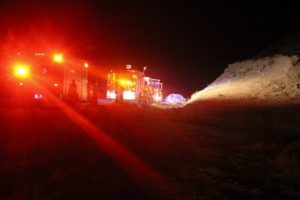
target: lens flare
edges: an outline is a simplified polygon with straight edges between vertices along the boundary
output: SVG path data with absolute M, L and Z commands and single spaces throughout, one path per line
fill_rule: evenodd
M 21 64 L 16 64 L 14 68 L 14 75 L 18 78 L 28 78 L 30 73 L 29 72 L 29 67 L 27 65 Z
M 53 58 L 54 62 L 61 63 L 63 62 L 63 55 L 59 53 L 58 54 L 54 54 Z
M 134 154 L 117 141 L 109 136 L 101 130 L 86 118 L 74 109 L 62 101 L 35 80 L 32 80 L 32 83 L 36 85 L 56 106 L 60 109 L 76 124 L 84 131 L 85 135 L 93 140 L 97 144 L 99 148 L 103 149 L 105 153 L 106 153 L 131 175 L 131 177 L 137 180 L 137 181 L 150 183 L 154 185 L 159 189 L 165 192 L 171 196 L 176 196 L 176 193 L 159 173 L 155 171 L 150 167 L 146 165 Z

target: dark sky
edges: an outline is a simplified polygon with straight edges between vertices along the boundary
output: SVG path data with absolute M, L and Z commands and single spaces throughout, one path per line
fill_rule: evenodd
M 298 15 L 299 10 L 296 5 L 287 1 L 267 3 L 262 3 L 258 1 L 240 1 L 236 3 L 230 1 L 205 3 L 189 1 L 71 1 L 15 1 L 1 1 L 0 14 L 1 14 L 0 25 L 2 48 L 3 52 L 29 48 L 42 49 L 46 46 L 63 50 L 89 60 L 97 67 L 105 72 L 112 68 L 119 68 L 129 64 L 138 69 L 147 66 L 149 76 L 161 79 L 165 87 L 165 93 L 176 92 L 188 95 L 203 88 L 220 75 L 229 63 L 253 57 L 261 51 L 275 42 L 299 29 L 300 21 Z

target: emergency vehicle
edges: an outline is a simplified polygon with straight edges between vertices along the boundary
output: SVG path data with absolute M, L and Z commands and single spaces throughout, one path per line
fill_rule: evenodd
M 72 82 L 76 84 L 78 100 L 83 101 L 87 100 L 88 96 L 87 85 L 88 87 L 88 63 L 79 60 L 71 59 L 67 56 L 66 59 L 62 53 L 29 52 L 25 53 L 20 52 L 13 56 L 9 57 L 5 67 L 4 77 L 6 90 L 6 95 L 14 98 L 19 101 L 32 100 L 47 100 L 47 94 L 42 90 L 50 92 L 58 98 L 62 100 L 68 100 L 68 96 L 69 88 Z
M 161 83 L 159 79 L 154 79 L 145 76 L 145 72 L 140 71 L 131 69 L 131 67 L 127 67 L 127 69 L 123 71 L 115 72 L 111 70 L 107 77 L 107 91 L 106 95 L 107 99 L 118 101 L 132 101 L 149 104 L 153 103 L 157 103 L 161 102 L 162 98 L 162 88 L 163 84 Z

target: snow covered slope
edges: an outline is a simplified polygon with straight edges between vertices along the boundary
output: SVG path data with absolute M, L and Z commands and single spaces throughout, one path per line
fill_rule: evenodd
M 282 100 L 293 99 L 299 97 L 300 99 L 300 64 L 299 56 L 289 56 L 275 55 L 277 56 L 261 58 L 254 60 L 248 60 L 231 64 L 225 69 L 224 73 L 206 88 L 204 90 L 194 93 L 189 101 L 190 102 L 199 100 L 216 99 L 258 99 L 267 100 L 271 99 L 276 100 Z

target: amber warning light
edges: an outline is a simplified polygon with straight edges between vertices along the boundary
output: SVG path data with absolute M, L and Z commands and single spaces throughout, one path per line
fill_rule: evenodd
M 54 54 L 53 56 L 53 60 L 58 63 L 62 63 L 63 61 L 63 55 L 59 53 L 60 54 Z
M 26 65 L 20 64 L 16 64 L 14 68 L 14 75 L 18 78 L 27 78 L 29 75 L 29 67 Z

